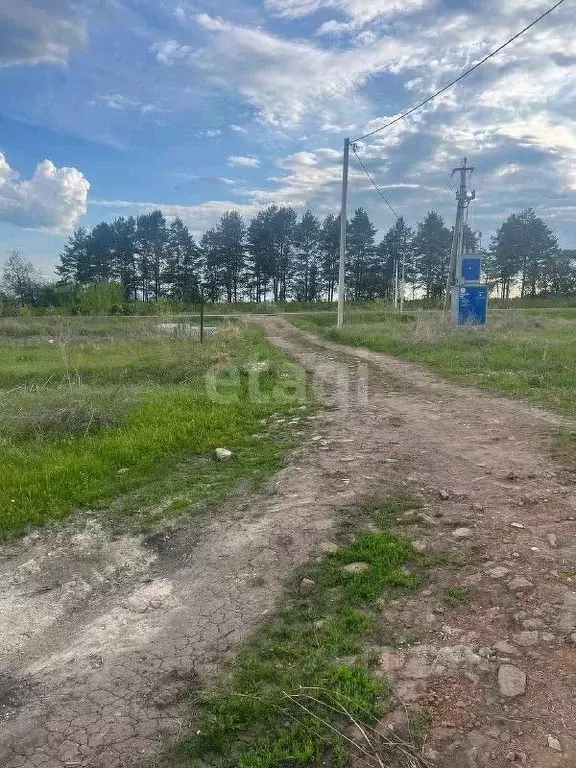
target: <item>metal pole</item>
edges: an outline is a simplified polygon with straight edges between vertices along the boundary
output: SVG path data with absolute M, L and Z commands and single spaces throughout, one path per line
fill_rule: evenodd
M 202 288 L 201 291 L 200 315 L 200 342 L 203 343 L 204 339 L 204 292 Z
M 394 263 L 394 300 L 393 304 L 395 309 L 399 308 L 398 307 L 398 259 L 396 253 L 396 257 Z
M 342 329 L 344 321 L 345 276 L 346 240 L 347 218 L 348 196 L 349 157 L 350 147 L 350 138 L 344 140 L 343 164 L 342 191 L 340 246 L 339 279 L 338 288 L 338 312 L 337 327 Z
M 400 303 L 400 312 L 403 312 L 404 308 L 405 290 L 405 279 L 406 257 L 406 250 L 404 246 L 402 257 L 402 271 L 401 280 Z

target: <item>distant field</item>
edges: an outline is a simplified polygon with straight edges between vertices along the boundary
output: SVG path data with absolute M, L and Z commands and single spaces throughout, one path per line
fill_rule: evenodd
M 519 397 L 559 412 L 572 415 L 576 414 L 576 311 L 567 307 L 551 310 L 534 308 L 520 311 L 492 311 L 488 328 L 452 329 L 443 313 L 431 311 L 399 313 L 381 309 L 352 309 L 348 310 L 345 328 L 337 331 L 335 313 L 293 316 L 290 321 L 299 327 L 317 332 L 330 339 L 383 352 L 426 365 L 444 376 L 509 395 Z
M 213 501 L 240 478 L 258 479 L 279 465 L 286 441 L 275 429 L 272 437 L 260 421 L 298 406 L 297 395 L 281 386 L 287 361 L 265 343 L 260 329 L 226 322 L 218 335 L 201 345 L 196 337 L 166 332 L 155 318 L 4 318 L 0 322 L 0 536 L 65 516 L 74 509 L 109 507 L 118 515 L 134 515 L 138 524 L 147 525 L 156 513 L 153 506 L 160 504 L 162 517 Z M 221 397 L 215 402 L 206 385 L 205 375 L 217 364 L 219 374 L 215 380 Z M 224 446 L 234 451 L 233 461 L 217 463 L 211 458 L 214 448 Z M 258 402 L 249 392 L 250 373 L 256 365 L 262 396 Z

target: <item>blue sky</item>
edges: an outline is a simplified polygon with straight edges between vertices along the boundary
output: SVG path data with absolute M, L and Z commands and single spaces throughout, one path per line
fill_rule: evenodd
M 72 228 L 160 207 L 168 216 L 180 215 L 197 234 L 214 224 L 223 211 L 237 207 L 247 218 L 270 202 L 312 208 L 320 215 L 338 211 L 342 138 L 360 135 L 422 99 L 545 10 L 552 0 L 228 0 L 0 0 L 0 260 L 14 247 L 26 253 L 48 274 Z M 395 208 L 413 224 L 434 207 L 451 220 L 455 203 L 449 173 L 465 154 L 476 167 L 477 202 L 470 209 L 470 225 L 485 233 L 485 242 L 506 214 L 531 205 L 557 230 L 565 247 L 575 247 L 576 183 L 576 5 L 569 2 L 491 63 L 426 109 L 361 146 L 361 154 Z M 362 172 L 352 165 L 351 206 L 365 205 L 381 231 L 394 223 Z

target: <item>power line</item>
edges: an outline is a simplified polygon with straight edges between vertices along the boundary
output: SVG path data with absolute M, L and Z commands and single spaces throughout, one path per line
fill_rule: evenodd
M 519 32 L 455 79 L 435 93 L 388 123 L 354 140 L 355 142 L 363 140 L 383 131 L 401 121 L 428 104 L 454 86 L 502 51 L 512 43 L 514 42 L 563 4 L 566 0 L 559 0 L 555 5 L 550 8 Z
M 386 198 L 376 183 L 372 176 L 359 156 L 357 150 L 356 146 L 352 144 L 351 148 L 357 160 L 379 195 L 395 217 L 400 220 L 400 217 L 391 204 Z

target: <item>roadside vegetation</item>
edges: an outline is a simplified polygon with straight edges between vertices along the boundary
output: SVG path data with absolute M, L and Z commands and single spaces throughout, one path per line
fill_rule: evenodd
M 293 382 L 302 380 L 287 359 L 267 345 L 259 328 L 228 323 L 202 345 L 186 324 L 182 334 L 151 319 L 127 318 L 6 318 L 0 321 L 0 462 L 3 470 L 0 486 L 0 536 L 4 536 L 63 517 L 77 509 L 108 507 L 119 517 L 130 514 L 138 525 L 148 525 L 156 513 L 162 517 L 216 501 L 241 478 L 256 481 L 279 467 L 290 436 L 276 430 L 270 433 L 264 421 L 300 406 L 305 395 Z M 217 446 L 233 450 L 233 460 L 215 463 L 213 453 Z
M 352 755 L 366 764 L 374 764 L 366 758 L 395 758 L 394 765 L 418 767 L 425 764 L 418 750 L 389 731 L 375 728 L 378 719 L 390 708 L 390 693 L 386 681 L 373 674 L 379 657 L 371 650 L 379 639 L 382 601 L 417 587 L 421 559 L 407 539 L 385 530 L 365 530 L 370 525 L 387 525 L 415 504 L 406 498 L 371 500 L 350 512 L 342 528 L 339 547 L 300 569 L 283 604 L 236 656 L 227 677 L 217 689 L 192 700 L 192 724 L 189 736 L 182 739 L 169 756 L 170 765 L 181 764 L 191 768 L 207 764 L 230 768 L 277 768 L 281 766 L 329 765 L 338 768 L 350 765 Z M 361 724 L 363 730 L 352 733 L 352 726 Z
M 298 327 L 319 333 L 328 339 L 385 353 L 426 365 L 446 377 L 511 396 L 518 397 L 560 413 L 572 415 L 576 412 L 576 313 L 571 308 L 560 308 L 553 312 L 544 310 L 522 311 L 492 311 L 487 328 L 452 328 L 446 315 L 438 312 L 407 312 L 402 314 L 388 310 L 350 309 L 347 315 L 345 327 L 339 331 L 335 326 L 335 314 L 316 314 L 295 316 L 290 320 Z

